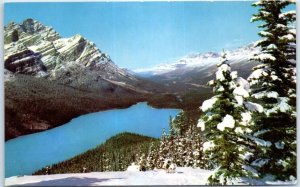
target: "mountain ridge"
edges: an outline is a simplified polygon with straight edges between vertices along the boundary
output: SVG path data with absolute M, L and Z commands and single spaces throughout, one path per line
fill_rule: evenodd
M 212 89 L 208 86 L 207 87 L 207 82 L 213 79 L 217 69 L 217 65 L 220 61 L 220 53 L 212 52 L 208 52 L 206 53 L 195 53 L 187 55 L 181 58 L 174 62 L 152 67 L 153 68 L 139 69 L 134 71 L 136 74 L 149 80 L 156 82 L 165 86 L 169 91 L 174 93 L 178 95 L 185 95 L 185 92 L 194 92 L 206 94 L 211 93 Z M 230 51 L 226 50 L 228 60 L 231 66 L 232 70 L 237 70 L 242 78 L 247 78 L 255 65 L 257 65 L 257 62 L 249 60 L 253 55 L 260 52 L 260 48 L 255 48 L 253 44 L 250 44 Z
M 138 102 L 151 101 L 153 97 L 153 92 L 164 98 L 165 93 L 162 93 L 163 87 L 156 83 L 135 76 L 124 69 L 119 68 L 111 59 L 109 56 L 97 48 L 95 44 L 78 34 L 68 38 L 62 38 L 52 27 L 46 26 L 35 20 L 29 18 L 18 24 L 13 22 L 4 27 L 4 70 L 5 92 L 5 139 L 7 140 L 23 135 L 42 131 L 53 128 L 66 123 L 73 118 L 83 114 L 116 108 L 126 108 Z
M 216 52 L 210 51 L 202 53 L 198 52 L 194 52 L 180 58 L 174 62 L 166 63 L 157 65 L 150 68 L 142 68 L 131 70 L 134 72 L 139 75 L 143 76 L 155 76 L 164 74 L 169 73 L 178 69 L 183 68 L 202 68 L 206 66 L 216 65 L 220 61 L 219 57 L 220 59 L 221 52 Z M 246 45 L 233 50 L 226 50 L 227 56 L 229 61 L 232 61 L 232 63 L 236 63 L 243 60 L 243 61 L 248 60 L 251 56 L 252 55 L 259 52 L 259 49 L 254 47 L 252 42 L 251 44 Z

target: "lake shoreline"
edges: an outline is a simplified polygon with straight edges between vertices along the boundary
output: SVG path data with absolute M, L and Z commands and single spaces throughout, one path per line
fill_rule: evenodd
M 168 129 L 169 118 L 170 116 L 174 117 L 179 111 L 178 109 L 157 109 L 150 106 L 144 102 L 142 102 L 125 109 L 115 109 L 92 113 L 80 116 L 61 126 L 49 130 L 20 137 L 6 142 L 5 144 L 6 152 L 5 151 L 6 176 L 12 176 L 22 174 L 29 174 L 45 166 L 65 160 L 92 148 L 102 143 L 113 135 L 123 132 L 128 132 L 141 134 L 147 136 L 158 138 L 160 137 L 163 129 Z M 15 172 L 15 171 L 26 169 L 22 172 Z
M 27 134 L 21 135 L 14 138 L 8 139 L 5 140 L 5 142 L 16 139 L 22 137 L 46 131 L 56 128 L 57 128 L 67 123 L 68 123 L 74 119 L 75 119 L 81 116 L 93 113 L 109 111 L 113 110 L 126 109 L 131 107 L 140 103 L 146 103 L 148 106 L 153 108 L 154 109 L 175 109 L 182 110 L 178 107 L 161 107 L 153 105 L 147 101 L 146 100 L 144 101 L 140 101 L 133 103 L 129 105 L 126 105 L 118 107 L 108 107 L 104 109 L 97 111 L 86 113 L 76 116 L 65 123 L 63 124 L 56 125 L 53 127 L 45 130 L 34 132 Z

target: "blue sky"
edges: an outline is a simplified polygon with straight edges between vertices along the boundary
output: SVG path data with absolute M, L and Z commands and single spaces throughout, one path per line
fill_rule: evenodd
M 257 34 L 258 30 L 255 23 L 250 23 L 250 19 L 253 13 L 256 13 L 256 9 L 251 6 L 251 2 L 247 1 L 233 2 L 228 1 L 226 2 L 174 2 L 170 3 L 166 2 L 135 2 L 67 3 L 6 3 L 4 9 L 4 23 L 5 25 L 11 21 L 20 22 L 27 18 L 32 18 L 38 20 L 44 24 L 51 26 L 63 37 L 70 37 L 78 33 L 82 35 L 89 40 L 94 41 L 100 50 L 110 55 L 113 61 L 119 66 L 131 69 L 151 67 L 158 64 L 172 62 L 177 59 L 188 54 L 195 52 L 221 51 L 223 49 L 233 49 L 241 46 L 246 45 L 259 39 Z

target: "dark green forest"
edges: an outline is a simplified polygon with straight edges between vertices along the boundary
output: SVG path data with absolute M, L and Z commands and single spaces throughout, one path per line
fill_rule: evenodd
M 147 154 L 152 143 L 158 144 L 160 140 L 149 137 L 131 133 L 125 132 L 112 137 L 102 144 L 93 149 L 89 150 L 86 152 L 70 159 L 44 168 L 40 170 L 35 172 L 34 175 L 56 174 L 67 173 L 74 173 L 108 171 L 122 171 L 126 170 L 128 166 L 143 154 Z

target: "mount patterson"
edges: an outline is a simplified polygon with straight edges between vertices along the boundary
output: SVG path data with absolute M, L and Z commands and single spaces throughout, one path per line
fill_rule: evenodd
M 141 101 L 145 101 L 153 95 L 154 89 L 162 90 L 159 85 L 137 77 L 122 69 L 115 65 L 107 54 L 102 53 L 94 44 L 78 34 L 69 38 L 61 38 L 57 32 L 50 27 L 46 26 L 35 20 L 31 19 L 27 19 L 22 24 L 10 23 L 4 29 L 4 42 L 5 54 L 4 58 L 5 100 L 5 134 L 6 140 L 22 135 L 49 129 L 67 122 L 73 118 L 82 114 L 114 108 L 125 108 L 133 104 Z
M 138 102 L 146 101 L 153 106 L 158 107 L 179 108 L 197 110 L 202 100 L 210 96 L 211 90 L 205 86 L 207 80 L 212 78 L 219 57 L 217 53 L 212 53 L 193 55 L 182 59 L 178 62 L 164 67 L 156 67 L 150 70 L 144 70 L 133 73 L 125 69 L 120 68 L 111 60 L 109 56 L 98 49 L 95 44 L 78 34 L 68 38 L 63 38 L 52 28 L 32 19 L 27 19 L 19 24 L 12 22 L 4 27 L 4 67 L 5 95 L 5 139 L 7 140 L 23 135 L 46 130 L 61 125 L 82 114 L 116 108 L 126 108 Z M 233 57 L 232 63 L 234 68 L 242 70 L 245 76 L 250 72 L 252 64 L 248 64 L 248 60 L 236 58 L 241 54 L 249 54 L 254 52 L 252 45 L 231 53 Z

